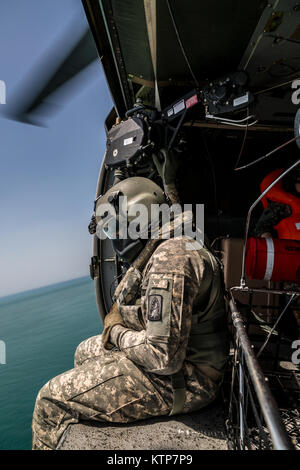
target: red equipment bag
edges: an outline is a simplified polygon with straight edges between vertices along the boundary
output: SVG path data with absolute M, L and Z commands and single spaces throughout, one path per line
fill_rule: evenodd
M 248 239 L 246 254 L 246 271 L 249 279 L 280 281 L 291 281 L 296 283 L 300 283 L 300 241 L 283 239 L 263 238 L 254 238 L 252 237 Z

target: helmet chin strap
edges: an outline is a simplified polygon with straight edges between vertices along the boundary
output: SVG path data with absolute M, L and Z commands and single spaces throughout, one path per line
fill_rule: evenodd
M 127 263 L 131 263 L 137 257 L 144 247 L 147 240 L 143 240 L 139 239 L 135 240 L 129 238 L 125 239 L 113 239 L 112 242 L 113 248 L 119 258 L 123 261 Z

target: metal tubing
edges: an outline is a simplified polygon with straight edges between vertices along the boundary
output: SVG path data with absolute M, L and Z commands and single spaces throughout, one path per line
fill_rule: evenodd
M 294 295 L 296 297 L 300 295 L 300 292 L 287 290 L 272 289 L 262 288 L 250 288 L 246 286 L 245 287 L 241 286 L 235 286 L 230 288 L 230 294 L 232 290 L 233 291 L 239 291 L 245 293 L 251 294 L 256 292 L 257 293 L 263 293 L 279 295 L 289 295 L 287 296 Z
M 293 138 L 281 145 L 277 147 L 271 151 L 259 158 L 241 167 L 235 168 L 235 172 L 236 171 L 249 168 L 251 166 L 267 158 L 288 145 L 294 142 L 298 139 L 300 138 L 300 134 L 299 136 Z
M 256 356 L 258 358 L 261 354 L 267 345 L 271 337 L 271 336 L 279 322 L 290 305 L 294 299 L 295 295 L 293 294 L 290 298 L 288 302 L 278 317 L 273 326 L 269 332 L 267 337 L 264 343 L 261 347 L 259 351 Z
M 244 450 L 245 446 L 245 440 L 244 419 L 244 415 L 243 411 L 244 407 L 244 386 L 243 365 L 243 352 L 239 358 L 239 395 L 240 393 L 239 400 L 239 411 L 240 433 L 240 445 L 242 450 Z
M 258 361 L 251 346 L 246 330 L 244 322 L 236 306 L 234 299 L 232 298 L 229 302 L 234 328 L 235 326 L 238 342 L 242 350 L 245 362 L 246 362 L 253 386 L 255 390 L 260 407 L 264 417 L 265 422 L 270 433 L 274 449 L 279 450 L 286 450 L 294 448 L 282 422 L 277 405 L 266 382 L 266 380 Z

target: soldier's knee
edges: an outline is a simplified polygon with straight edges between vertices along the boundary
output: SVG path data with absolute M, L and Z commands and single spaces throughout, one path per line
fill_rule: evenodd
M 49 383 L 48 381 L 44 386 L 40 389 L 36 398 L 33 416 L 35 417 L 33 418 L 37 418 L 38 415 L 40 415 L 41 411 L 44 407 L 44 405 L 49 397 L 50 396 Z
M 49 382 L 51 381 L 48 381 L 39 391 L 37 396 L 36 401 L 40 401 L 42 400 L 49 395 Z
M 103 353 L 103 348 L 102 344 L 101 335 L 96 335 L 85 340 L 80 343 L 77 348 L 75 352 L 74 359 L 74 365 L 75 367 L 83 364 L 86 360 L 98 356 Z
M 83 340 L 77 347 L 74 356 L 74 366 L 80 365 L 83 361 L 85 357 L 86 354 L 85 353 L 87 345 L 88 344 L 86 344 L 88 340 Z

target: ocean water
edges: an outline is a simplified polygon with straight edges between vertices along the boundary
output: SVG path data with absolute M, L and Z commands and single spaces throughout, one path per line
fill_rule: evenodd
M 31 449 L 31 420 L 36 396 L 40 388 L 51 378 L 73 367 L 73 358 L 76 347 L 81 341 L 102 331 L 102 324 L 96 306 L 93 283 L 89 278 L 81 278 L 5 297 L 0 298 L 0 340 L 4 341 L 6 346 L 6 364 L 0 364 L 0 449 Z

